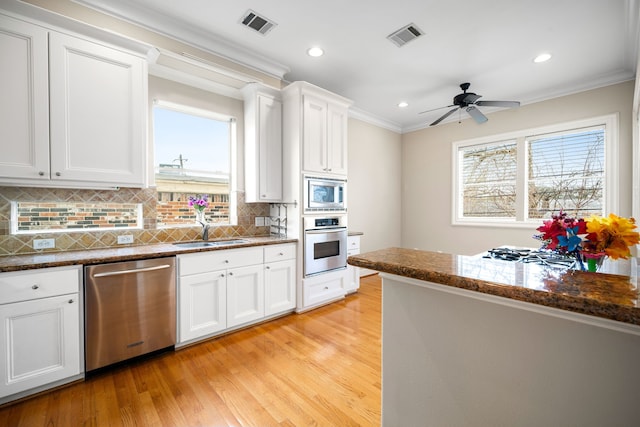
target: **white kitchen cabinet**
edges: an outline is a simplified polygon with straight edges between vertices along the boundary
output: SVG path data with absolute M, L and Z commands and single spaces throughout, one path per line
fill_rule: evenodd
M 264 317 L 264 272 L 262 264 L 228 270 L 227 281 L 227 326 L 232 327 L 258 320 Z
M 0 119 L 0 149 L 4 153 L 0 162 L 0 183 L 7 185 L 90 188 L 128 186 L 139 187 L 145 186 L 146 137 L 146 63 L 142 57 L 106 45 L 50 30 L 38 25 L 0 15 L 0 50 L 7 68 L 0 85 L 5 95 L 1 104 L 3 113 Z
M 293 310 L 295 303 L 295 244 L 282 244 L 202 252 L 178 255 L 178 346 L 259 321 L 267 317 Z
M 81 324 L 80 278 L 81 270 L 79 266 L 50 268 L 30 271 L 0 274 L 0 320 L 3 326 L 0 332 L 0 404 L 5 402 L 52 387 L 81 378 L 83 369 L 83 342 Z
M 347 133 L 348 109 L 351 101 L 305 82 L 294 82 L 282 90 L 285 105 L 285 126 L 288 149 L 300 154 L 300 168 L 303 173 L 316 173 L 324 175 L 347 175 Z M 291 159 L 295 163 L 297 159 Z
M 355 292 L 359 289 L 360 285 L 360 268 L 347 264 L 347 277 L 346 292 L 351 293 Z M 360 253 L 360 235 L 353 235 L 348 237 L 347 244 L 347 255 L 349 256 L 356 255 Z
M 188 341 L 224 330 L 227 326 L 226 301 L 226 270 L 220 270 L 204 273 L 181 276 L 179 280 L 179 289 L 178 293 L 179 303 L 179 310 L 178 341 L 183 342 Z
M 304 125 L 303 142 L 303 155 L 302 170 L 308 172 L 329 173 L 343 175 L 347 175 L 347 109 L 332 104 L 324 100 L 308 95 L 303 95 L 303 121 Z
M 296 303 L 296 280 L 295 276 L 296 266 L 296 244 L 285 245 L 265 246 L 264 250 L 265 258 L 265 274 L 264 278 L 265 300 L 265 316 L 270 316 L 284 312 L 294 310 Z
M 246 86 L 243 90 L 244 97 L 245 127 L 245 201 L 250 202 L 281 202 L 283 197 L 282 124 L 282 102 L 277 91 L 253 83 Z
M 304 311 L 337 300 L 342 299 L 346 293 L 347 281 L 348 277 L 346 273 L 346 269 L 331 271 L 323 274 L 302 279 L 302 303 L 297 311 Z

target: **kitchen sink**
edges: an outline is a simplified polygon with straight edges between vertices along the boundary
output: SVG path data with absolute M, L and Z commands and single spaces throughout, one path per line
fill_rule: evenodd
M 182 243 L 173 243 L 173 245 L 185 248 L 194 248 L 213 247 L 226 246 L 245 243 L 249 241 L 242 239 L 235 239 L 231 240 L 211 241 L 184 242 Z

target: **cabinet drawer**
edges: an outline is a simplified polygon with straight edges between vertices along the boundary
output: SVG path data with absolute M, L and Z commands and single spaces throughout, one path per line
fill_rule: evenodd
M 303 287 L 303 303 L 306 308 L 317 304 L 344 296 L 346 292 L 346 270 L 341 272 L 338 274 L 325 274 L 326 278 L 319 282 L 305 280 L 305 283 Z
M 0 273 L 0 304 L 4 304 L 73 293 L 78 293 L 80 288 L 81 266 L 75 266 L 71 267 L 58 267 L 16 272 Z
M 360 245 L 360 236 L 349 236 L 348 239 L 347 244 L 347 248 L 349 251 L 358 249 L 359 251 Z
M 267 263 L 274 262 L 291 259 L 295 259 L 296 255 L 296 244 L 286 244 L 284 245 L 270 245 L 264 247 L 264 262 Z
M 179 276 L 192 274 L 196 274 L 258 264 L 263 264 L 263 247 L 253 247 L 251 248 L 232 249 L 180 255 L 178 256 Z

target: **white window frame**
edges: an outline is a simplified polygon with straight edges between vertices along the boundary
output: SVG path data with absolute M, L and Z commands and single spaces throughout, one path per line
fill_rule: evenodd
M 618 134 L 619 120 L 618 113 L 606 115 L 517 131 L 501 134 L 459 141 L 452 143 L 452 190 L 451 225 L 458 226 L 493 227 L 510 228 L 530 228 L 535 224 L 539 224 L 540 220 L 526 220 L 526 208 L 527 180 L 525 162 L 526 151 L 525 146 L 527 140 L 537 136 L 596 126 L 605 126 L 605 166 L 604 209 L 605 213 L 617 212 L 619 207 L 619 167 L 619 138 Z M 516 218 L 463 218 L 462 213 L 463 204 L 462 195 L 462 181 L 461 154 L 460 149 L 471 146 L 493 144 L 516 140 L 517 146 L 516 209 Z
M 219 121 L 228 121 L 230 124 L 230 160 L 229 185 L 229 223 L 225 224 L 210 224 L 214 227 L 234 226 L 238 225 L 238 221 L 237 208 L 238 204 L 237 195 L 237 151 L 238 147 L 237 128 L 237 118 L 233 116 L 219 113 L 209 110 L 196 107 L 181 103 L 177 103 L 163 99 L 153 99 L 151 110 L 151 121 L 154 120 L 153 109 L 155 106 L 197 116 Z M 151 169 L 151 176 L 150 180 L 155 187 L 155 142 L 153 139 L 153 131 L 151 131 L 151 139 L 150 144 L 152 148 L 150 157 Z M 170 225 L 157 227 L 160 229 L 183 228 L 193 227 L 193 224 L 181 224 L 179 225 Z M 149 128 L 154 129 L 153 122 Z

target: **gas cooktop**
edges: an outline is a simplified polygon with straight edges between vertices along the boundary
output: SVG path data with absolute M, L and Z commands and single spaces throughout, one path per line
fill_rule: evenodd
M 543 250 L 510 248 L 508 247 L 491 248 L 482 258 L 487 258 L 514 262 L 531 263 L 561 268 L 573 268 L 576 262 L 575 258 L 571 256 Z

